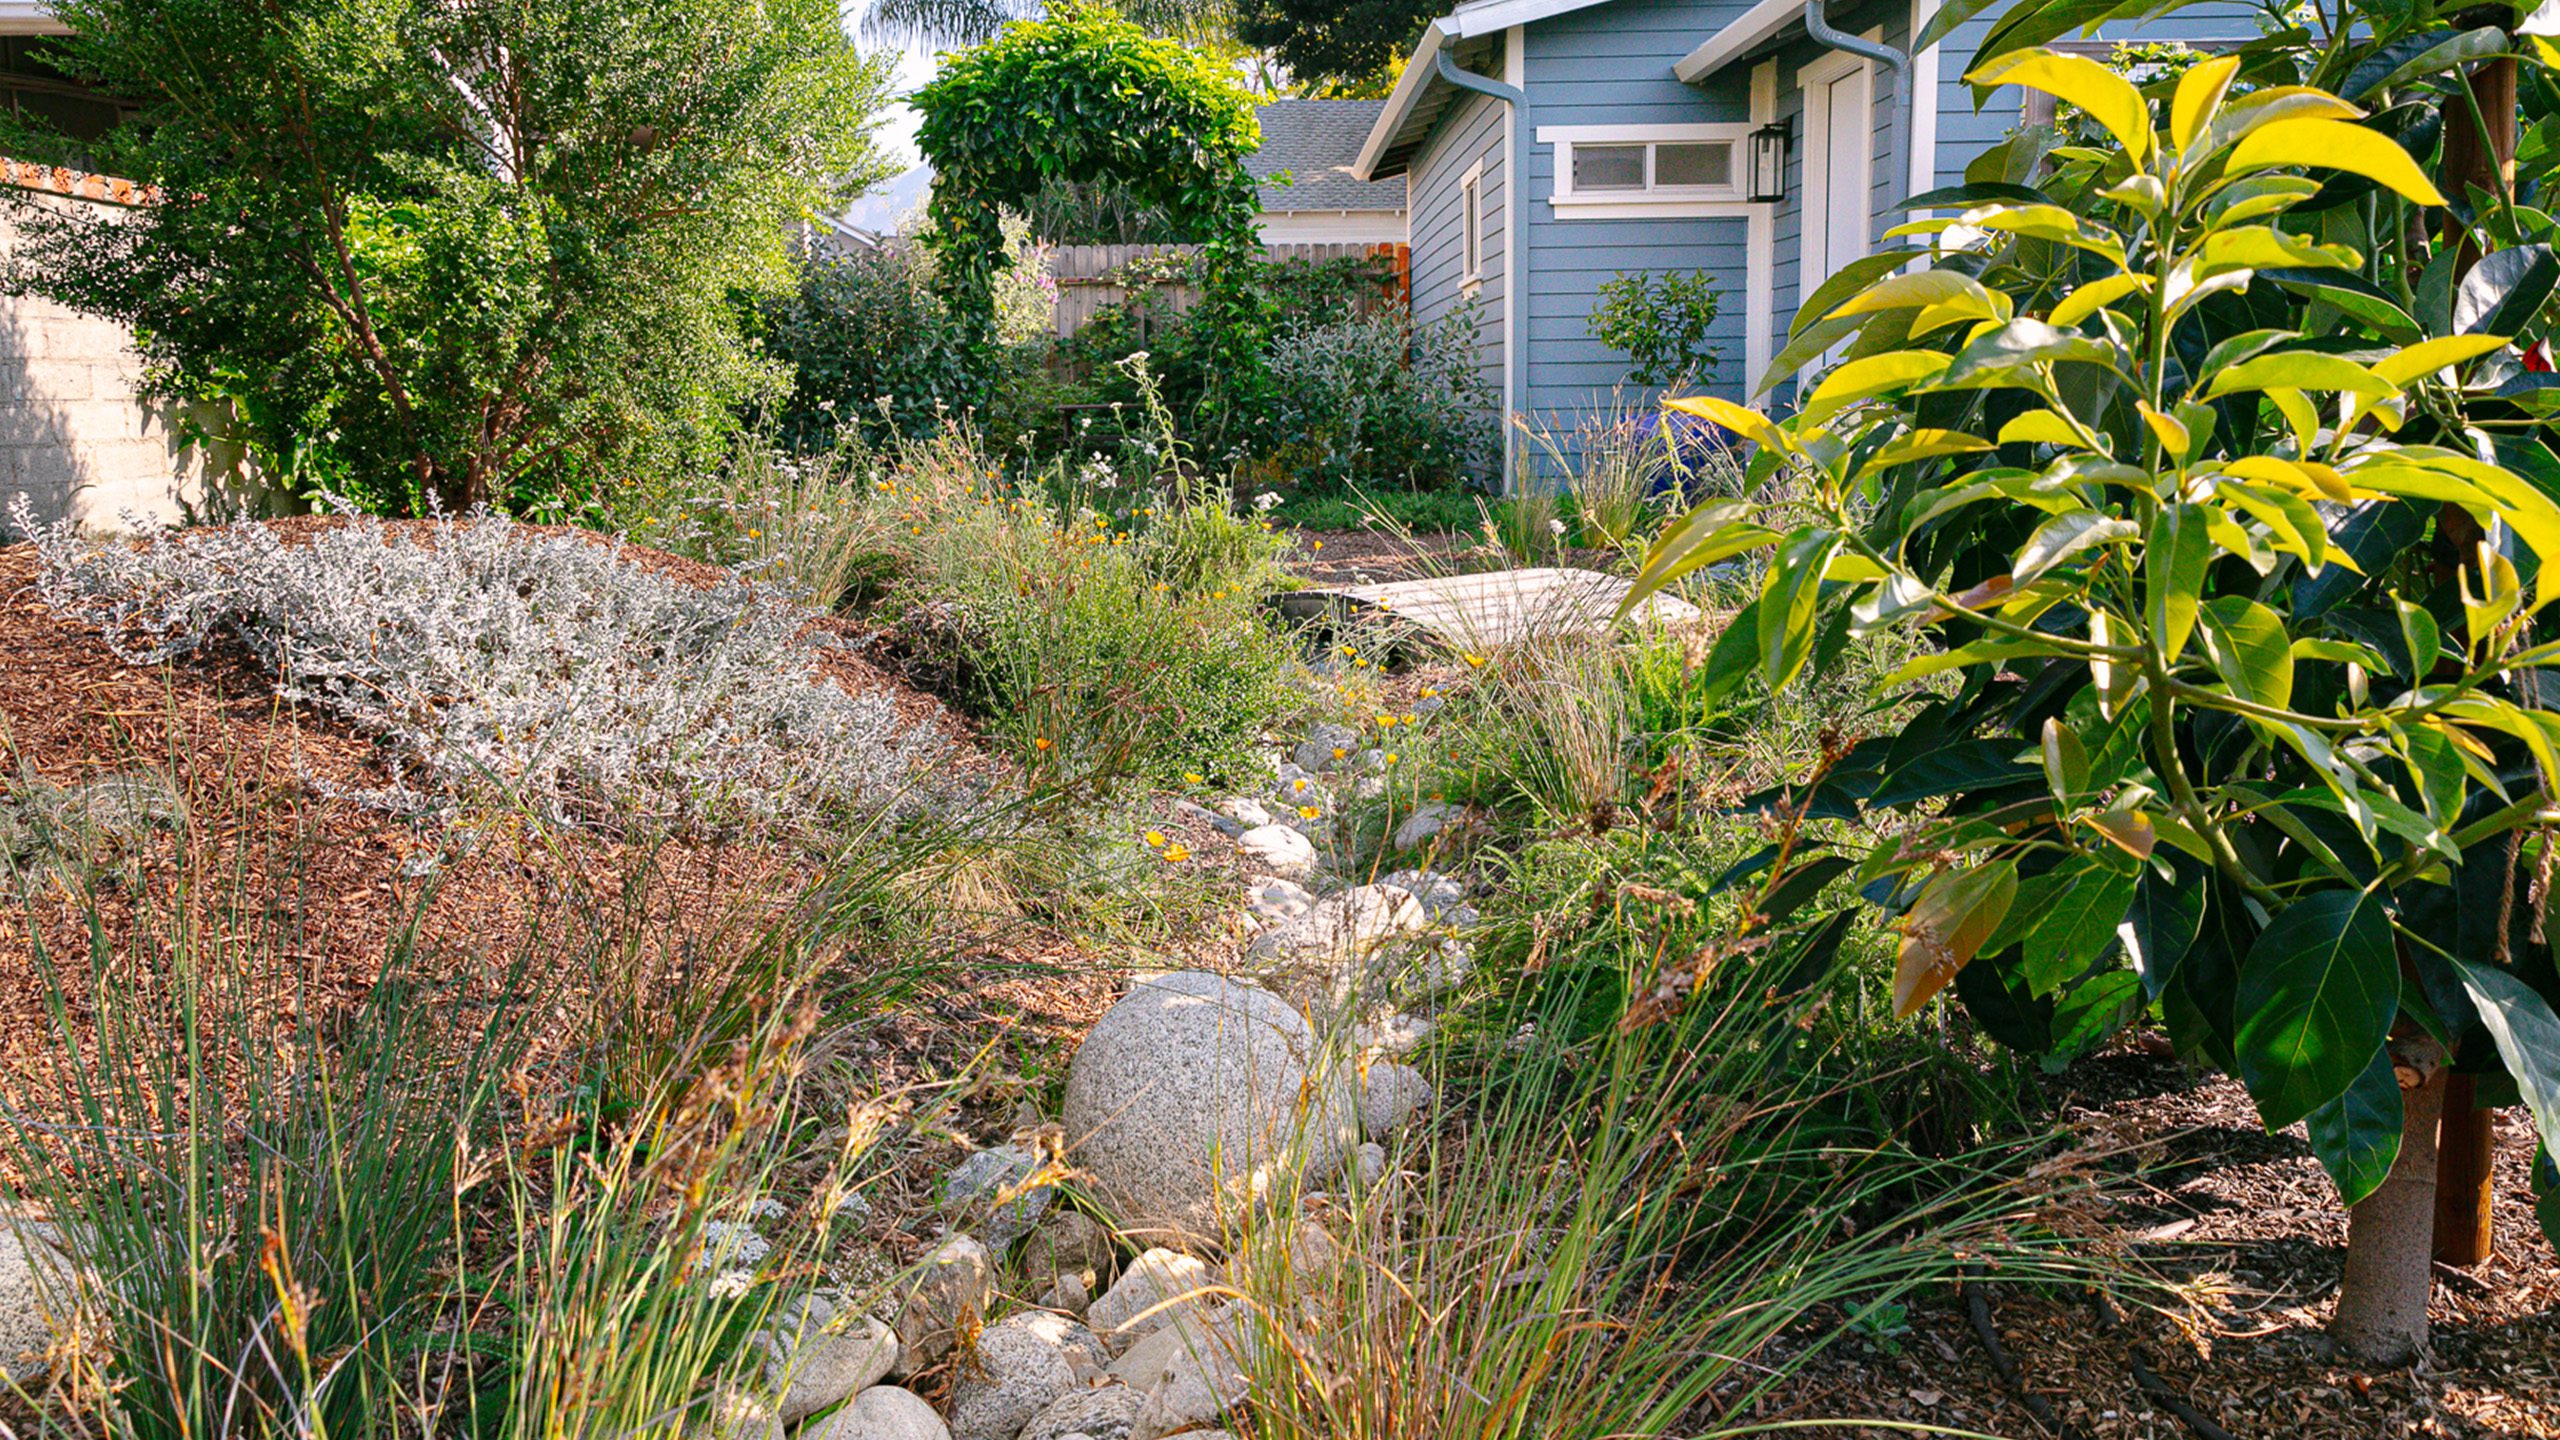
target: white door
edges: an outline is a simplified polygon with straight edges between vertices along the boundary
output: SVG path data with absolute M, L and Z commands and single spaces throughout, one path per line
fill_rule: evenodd
M 1806 121 L 1800 297 L 1809 296 L 1823 281 L 1851 261 L 1868 253 L 1872 206 L 1873 124 L 1871 69 L 1867 61 L 1835 51 L 1800 71 Z

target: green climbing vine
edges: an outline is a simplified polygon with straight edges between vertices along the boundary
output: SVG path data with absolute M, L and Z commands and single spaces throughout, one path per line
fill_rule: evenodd
M 1203 246 L 1201 320 L 1206 325 L 1221 390 L 1231 396 L 1247 390 L 1261 371 L 1266 305 L 1253 281 L 1260 248 L 1255 186 L 1243 163 L 1260 142 L 1250 98 L 1214 60 L 1174 41 L 1153 38 L 1106 8 L 1061 4 L 1045 20 L 1014 24 L 991 42 L 954 57 L 912 100 L 922 118 L 917 141 L 936 171 L 931 206 L 939 283 L 982 377 L 994 374 L 993 282 L 1009 260 L 999 225 L 1000 207 L 1024 203 L 1053 180 L 1085 182 L 1108 176 L 1125 182 L 1142 202 L 1162 207 L 1187 238 Z

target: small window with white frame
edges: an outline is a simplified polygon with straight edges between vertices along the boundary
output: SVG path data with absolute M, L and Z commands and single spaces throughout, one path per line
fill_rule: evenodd
M 1485 217 L 1483 199 L 1483 166 L 1480 162 L 1465 173 L 1461 180 L 1462 280 L 1472 283 L 1482 279 L 1485 269 Z
M 1742 154 L 1750 126 L 1737 124 L 1684 124 L 1644 126 L 1540 126 L 1536 141 L 1553 149 L 1554 183 L 1551 201 L 1557 215 L 1593 218 L 1667 216 L 1704 212 L 1747 199 Z

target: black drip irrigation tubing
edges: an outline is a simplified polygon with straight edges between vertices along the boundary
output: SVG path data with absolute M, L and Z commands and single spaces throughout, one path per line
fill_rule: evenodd
M 2080 1440 L 2080 1432 L 2060 1416 L 2050 1401 L 2028 1388 L 2018 1364 L 1999 1340 L 1979 1267 L 1973 1267 L 1960 1286 L 1975 1334 L 2000 1376 L 2039 1423 L 2057 1440 Z M 2202 1413 L 2175 1391 L 2152 1367 L 2139 1345 L 2128 1344 L 2131 1377 L 2140 1391 L 2174 1415 L 2197 1440 L 2239 1440 L 2232 1433 Z M 2102 1327 L 2110 1334 L 2122 1335 L 2124 1329 L 2110 1300 L 2101 1292 L 2091 1292 Z

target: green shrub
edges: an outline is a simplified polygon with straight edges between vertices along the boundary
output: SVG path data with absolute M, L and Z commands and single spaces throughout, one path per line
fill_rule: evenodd
M 934 254 L 920 236 L 904 236 L 877 245 L 816 248 L 798 258 L 796 288 L 760 308 L 760 341 L 767 352 L 792 367 L 792 392 L 777 408 L 772 429 L 785 446 L 800 453 L 826 452 L 855 441 L 878 444 L 891 435 L 922 437 L 983 396 L 962 336 L 934 288 Z M 1033 243 L 1023 222 L 1007 216 L 1003 227 L 1013 264 L 996 279 L 998 365 L 1005 373 L 1037 368 L 1047 339 L 1056 293 L 1044 248 Z
M 1063 505 L 1042 484 L 1013 485 L 957 430 L 902 450 L 872 500 L 888 509 L 905 576 L 898 587 L 929 669 L 1036 774 L 1081 779 L 1135 774 L 1159 780 L 1243 774 L 1262 729 L 1297 702 L 1290 648 L 1266 623 L 1261 601 L 1278 583 L 1277 559 L 1284 542 L 1268 527 L 1238 513 L 1226 488 L 1193 480 L 1159 489 L 1120 481 Z M 1060 491 L 1077 494 L 1061 469 L 1049 474 Z
M 2560 519 L 2529 374 L 2555 272 L 2548 216 L 2458 209 L 2402 141 L 2433 135 L 2430 86 L 2457 118 L 2474 100 L 2444 57 L 2395 69 L 2434 38 L 2428 22 L 2387 16 L 2312 50 L 2203 59 L 2149 95 L 2098 63 L 2022 43 L 2049 21 L 2019 8 L 1972 80 L 2037 89 L 2078 106 L 2115 144 L 2053 150 L 2033 131 L 1974 162 L 1961 238 L 1948 229 L 1919 270 L 1897 255 L 1862 259 L 1809 298 L 1773 374 L 1849 349 L 1783 424 L 1708 397 L 1672 402 L 1752 435 L 1754 480 L 1791 475 L 1791 494 L 1712 501 L 1665 532 L 1637 588 L 1742 553 L 1769 557 L 1759 594 L 1710 668 L 1759 671 L 1773 688 L 1828 667 L 1847 636 L 1903 632 L 1933 647 L 1884 682 L 1896 700 L 1918 679 L 1946 686 L 1889 732 L 1826 756 L 1816 785 L 1789 803 L 1894 815 L 1896 827 L 1849 863 L 1902 933 L 1895 1006 L 1914 1013 L 1950 987 L 1988 1032 L 2062 1062 L 2156 1008 L 2179 1051 L 2239 1077 L 2271 1131 L 2299 1123 L 2353 1215 L 2334 1333 L 2359 1360 L 2398 1365 L 2423 1349 L 2438 1113 L 2452 1073 L 2530 1108 L 2544 1146 L 2560 1148 L 2560 968 L 2521 897 L 2550 855 L 2546 800 L 2560 785 L 2559 718 L 2532 668 L 2558 652 L 2541 565 L 2560 558 Z M 2380 114 L 2296 81 L 2297 64 L 2377 105 L 2405 82 L 2412 103 Z M 1773 952 L 1812 943 L 1829 918 L 1756 935 Z M 2031 203 L 2009 187 L 2024 172 L 2041 184 Z
M 1720 289 L 1704 272 L 1687 273 L 1622 272 L 1600 286 L 1599 299 L 1587 322 L 1592 336 L 1629 359 L 1628 381 L 1649 388 L 1698 383 L 1717 366 L 1718 353 L 1708 341 L 1720 308 Z
M 1475 364 L 1471 324 L 1461 319 L 1415 326 L 1402 306 L 1387 306 L 1362 316 L 1317 324 L 1283 334 L 1274 342 L 1269 367 L 1270 391 L 1253 438 L 1263 466 L 1307 485 L 1417 490 L 1481 484 L 1495 464 L 1498 437 L 1491 418 L 1498 407 L 1490 386 Z
M 217 422 L 273 472 L 395 514 L 488 503 L 569 515 L 634 471 L 715 464 L 745 402 L 768 396 L 786 379 L 744 339 L 738 303 L 788 284 L 787 229 L 806 213 L 885 171 L 869 135 L 888 74 L 850 45 L 833 5 L 816 0 L 572 0 L 541 6 L 315 0 L 247 7 L 207 0 L 65 0 L 58 52 L 70 73 L 139 104 L 135 120 L 100 142 L 100 164 L 158 187 L 158 202 L 127 213 L 84 207 L 28 214 L 8 284 L 130 325 L 156 392 L 216 403 Z

